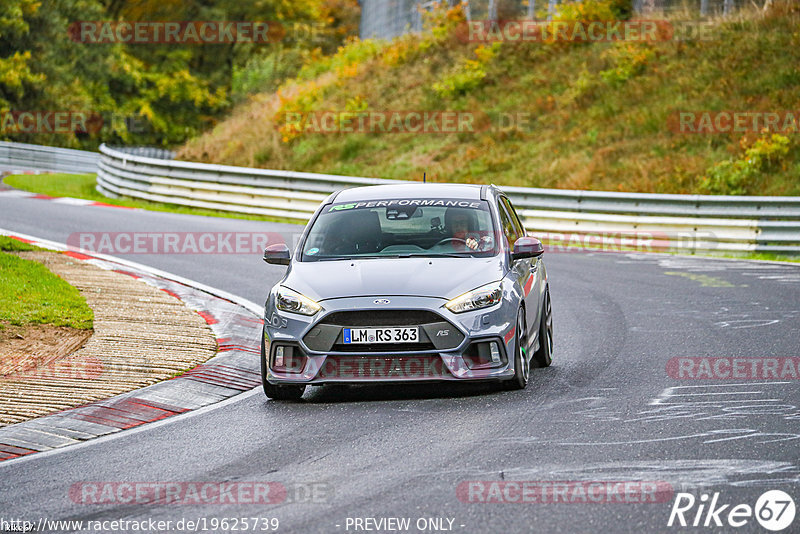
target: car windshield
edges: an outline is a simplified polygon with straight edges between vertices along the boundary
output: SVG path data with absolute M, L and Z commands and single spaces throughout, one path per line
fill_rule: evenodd
M 497 245 L 488 202 L 474 200 L 444 199 L 395 199 L 333 204 L 326 206 L 315 221 L 304 244 L 302 261 L 318 261 L 367 257 L 454 256 L 490 256 L 497 253 Z

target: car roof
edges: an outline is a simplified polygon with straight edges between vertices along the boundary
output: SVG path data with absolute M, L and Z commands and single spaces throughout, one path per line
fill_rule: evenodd
M 339 192 L 332 201 L 337 203 L 344 202 L 415 198 L 452 198 L 480 200 L 482 185 L 464 184 L 450 184 L 413 182 L 411 183 L 359 187 L 345 189 Z

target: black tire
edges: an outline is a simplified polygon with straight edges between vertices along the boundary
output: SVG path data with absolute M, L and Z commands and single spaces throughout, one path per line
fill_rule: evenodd
M 526 352 L 527 348 L 526 329 L 525 314 L 524 309 L 520 308 L 518 312 L 515 340 L 514 363 L 515 374 L 511 379 L 503 382 L 503 385 L 506 390 L 520 390 L 525 388 L 528 383 L 530 371 L 530 363 L 527 358 Z
M 536 363 L 537 367 L 542 368 L 550 366 L 552 362 L 553 340 L 553 324 L 551 304 L 548 287 L 545 292 L 544 300 L 539 328 L 539 347 L 533 356 L 532 361 Z
M 295 401 L 301 398 L 305 390 L 306 385 L 291 385 L 287 386 L 281 385 L 274 385 L 267 382 L 267 369 L 265 349 L 265 345 L 262 332 L 261 345 L 261 372 L 262 384 L 265 395 L 271 399 L 278 400 Z

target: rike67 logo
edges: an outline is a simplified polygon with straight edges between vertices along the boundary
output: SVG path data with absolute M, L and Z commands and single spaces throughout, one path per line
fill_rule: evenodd
M 671 526 L 692 527 L 720 527 L 727 526 L 737 528 L 750 524 L 753 518 L 765 529 L 777 532 L 788 528 L 794 521 L 796 510 L 794 501 L 790 495 L 780 490 L 770 490 L 762 494 L 757 500 L 754 507 L 744 503 L 736 504 L 721 504 L 719 492 L 715 492 L 710 498 L 708 494 L 702 494 L 698 499 L 691 493 L 677 493 L 672 507 L 667 525 Z

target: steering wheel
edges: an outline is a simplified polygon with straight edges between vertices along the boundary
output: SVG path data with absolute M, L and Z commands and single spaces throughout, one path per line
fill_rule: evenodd
M 466 241 L 463 239 L 458 238 L 454 238 L 450 237 L 452 238 L 446 238 L 441 240 L 434 245 L 434 247 L 450 242 L 459 242 L 466 246 Z

